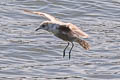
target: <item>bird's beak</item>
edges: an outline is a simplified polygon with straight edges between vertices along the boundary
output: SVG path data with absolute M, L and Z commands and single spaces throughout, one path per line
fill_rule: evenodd
M 42 29 L 40 27 L 38 28 L 34 31 L 39 31 L 37 30 Z

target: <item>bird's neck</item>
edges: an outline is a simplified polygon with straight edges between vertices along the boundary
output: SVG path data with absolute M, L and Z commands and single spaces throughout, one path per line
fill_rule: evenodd
M 56 34 L 60 31 L 58 31 L 59 25 L 57 24 L 50 24 L 52 25 L 48 25 L 48 30 L 46 30 L 55 34 Z

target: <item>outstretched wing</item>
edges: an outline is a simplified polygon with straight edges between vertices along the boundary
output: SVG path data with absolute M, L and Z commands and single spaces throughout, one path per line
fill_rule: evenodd
M 68 36 L 79 38 L 88 38 L 88 34 L 87 34 L 81 30 L 76 26 L 70 23 L 65 23 L 67 24 L 60 25 L 60 27 L 58 28 L 62 33 L 67 34 L 68 34 Z
M 38 12 L 27 10 L 24 9 L 25 12 L 36 14 L 44 17 L 50 20 L 51 21 L 60 21 L 58 19 L 53 16 L 46 13 L 40 12 Z
M 87 34 L 81 30 L 76 26 L 70 23 L 68 23 L 68 26 L 73 34 L 75 36 L 79 38 L 80 37 L 84 38 L 88 38 L 88 34 Z

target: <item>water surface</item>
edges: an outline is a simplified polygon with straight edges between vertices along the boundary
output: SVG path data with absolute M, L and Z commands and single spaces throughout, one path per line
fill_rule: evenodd
M 120 80 L 120 21 L 120 1 L 116 0 L 76 0 L 72 1 L 68 0 L 59 0 L 61 1 L 55 0 L 1 0 L 0 5 L 0 80 L 19 80 L 23 79 L 30 80 L 43 80 L 41 79 L 49 80 L 47 79 L 54 80 L 109 80 Z M 33 31 L 38 27 L 40 23 L 46 19 L 36 15 L 23 12 L 22 9 L 26 9 L 36 11 L 40 11 L 48 13 L 55 16 L 61 20 L 65 22 L 71 22 L 90 35 L 89 39 L 85 39 L 91 44 L 91 49 L 88 51 L 86 51 L 79 46 L 79 44 L 75 43 L 75 46 L 72 52 L 71 60 L 68 59 L 68 54 L 63 59 L 62 52 L 65 47 L 67 43 L 57 38 L 52 34 L 48 32 L 43 30 L 37 32 Z

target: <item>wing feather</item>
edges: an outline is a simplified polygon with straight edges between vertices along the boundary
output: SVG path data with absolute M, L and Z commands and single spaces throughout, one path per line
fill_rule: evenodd
M 88 34 L 87 34 L 81 30 L 76 26 L 70 23 L 68 23 L 68 26 L 71 30 L 75 36 L 84 38 L 88 38 Z
M 27 10 L 24 9 L 25 12 L 36 14 L 48 19 L 51 21 L 60 21 L 58 19 L 53 16 L 46 13 L 40 12 L 38 12 Z

